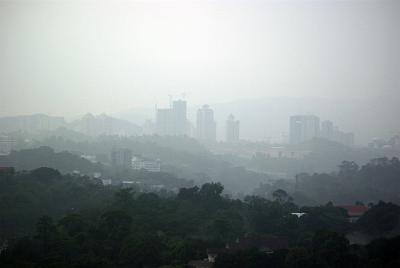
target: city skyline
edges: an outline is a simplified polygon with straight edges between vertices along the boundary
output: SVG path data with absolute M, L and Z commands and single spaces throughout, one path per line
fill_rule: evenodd
M 0 267 L 131 268 L 259 268 L 264 267 L 287 268 L 390 268 L 400 264 L 400 172 L 400 0 L 0 0 Z
M 240 121 L 235 119 L 235 116 L 231 112 L 227 117 L 224 125 L 224 138 L 221 138 L 222 132 L 217 136 L 217 123 L 214 118 L 215 112 L 206 104 L 202 105 L 197 111 L 197 116 L 196 121 L 192 122 L 187 115 L 187 101 L 180 99 L 170 99 L 170 108 L 156 108 L 154 121 L 148 120 L 143 124 L 139 126 L 142 130 L 136 129 L 136 135 L 141 134 L 157 134 L 163 136 L 187 136 L 206 141 L 215 141 L 238 142 L 240 139 Z M 7 120 L 1 124 L 9 122 L 8 131 L 29 130 L 36 129 L 36 131 L 58 129 L 72 123 L 73 129 L 89 135 L 95 135 L 102 134 L 111 135 L 115 134 L 122 135 L 133 135 L 127 132 L 127 127 L 123 126 L 124 132 L 119 131 L 113 120 L 117 120 L 104 114 L 97 116 L 90 114 L 86 114 L 80 119 L 81 123 L 79 124 L 75 121 L 68 123 L 61 117 L 56 117 L 36 115 L 22 117 L 14 124 L 15 117 L 5 118 Z M 335 124 L 329 119 L 320 120 L 320 117 L 310 114 L 304 114 L 302 115 L 291 115 L 289 118 L 289 127 L 287 130 L 289 137 L 289 142 L 282 136 L 282 140 L 274 143 L 284 143 L 296 144 L 305 142 L 315 138 L 322 138 L 340 143 L 349 146 L 354 146 L 355 142 L 354 133 L 350 132 L 344 132 Z M 151 124 L 150 129 L 145 129 L 147 124 Z M 120 127 L 122 127 L 124 121 L 119 121 Z M 270 142 L 272 140 L 263 140 Z
M 186 1 L 182 0 L 152 1 L 77 1 L 4 1 L 0 3 L 0 56 L 2 60 L 0 64 L 0 117 L 38 113 L 64 117 L 68 121 L 73 121 L 88 113 L 106 114 L 141 125 L 148 119 L 154 119 L 154 107 L 168 107 L 168 95 L 186 99 L 190 104 L 187 108 L 188 119 L 195 123 L 197 109 L 206 102 L 218 111 L 215 116 L 217 123 L 217 139 L 225 139 L 224 127 L 226 118 L 231 112 L 241 120 L 241 136 L 245 139 L 279 141 L 288 135 L 287 118 L 294 114 L 316 114 L 334 121 L 346 132 L 356 132 L 358 142 L 365 145 L 374 138 L 389 138 L 400 131 L 397 116 L 399 109 L 399 60 L 400 35 L 398 30 L 400 1 L 309 1 L 305 0 L 267 1 Z M 256 121 L 263 115 L 263 123 Z

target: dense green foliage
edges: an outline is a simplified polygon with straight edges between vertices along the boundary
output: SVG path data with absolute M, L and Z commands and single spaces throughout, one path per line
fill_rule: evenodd
M 2 174 L 0 178 L 1 218 L 2 237 L 10 240 L 10 249 L 3 254 L 2 262 L 12 267 L 37 264 L 58 267 L 87 267 L 91 265 L 110 267 L 132 267 L 153 266 L 172 263 L 184 263 L 193 258 L 204 257 L 207 247 L 221 247 L 227 241 L 231 241 L 247 233 L 280 235 L 289 237 L 296 242 L 302 229 L 307 230 L 311 234 L 317 230 L 306 222 L 289 213 L 298 209 L 294 204 L 280 197 L 273 201 L 253 196 L 247 197 L 244 201 L 228 199 L 222 196 L 223 186 L 218 183 L 207 183 L 200 187 L 182 188 L 176 196 L 162 197 L 154 193 L 137 193 L 129 189 L 119 189 L 115 187 L 105 187 L 86 177 L 77 177 L 61 174 L 55 170 L 47 168 L 41 168 L 28 173 Z M 317 214 L 310 216 L 317 218 L 321 216 Z
M 57 152 L 62 152 L 67 151 L 79 155 L 84 154 L 96 156 L 98 161 L 104 164 L 102 169 L 97 168 L 97 171 L 102 170 L 109 173 L 106 165 L 111 163 L 110 156 L 113 149 L 118 148 L 129 149 L 135 154 L 154 159 L 160 159 L 162 164 L 162 170 L 176 177 L 185 179 L 200 184 L 212 181 L 218 181 L 224 184 L 225 190 L 231 193 L 242 192 L 248 194 L 261 183 L 267 181 L 272 178 L 265 174 L 259 173 L 246 169 L 242 165 L 231 163 L 229 157 L 219 156 L 212 153 L 194 139 L 186 137 L 155 136 L 132 136 L 128 137 L 112 136 L 101 136 L 96 138 L 80 139 L 75 140 L 66 138 L 59 136 L 43 137 L 26 144 L 22 143 L 24 147 L 32 148 L 45 147 L 51 147 Z M 92 166 L 82 167 L 71 160 L 63 162 L 68 166 L 60 165 L 54 165 L 51 160 L 47 166 L 58 169 L 61 171 L 72 171 L 71 167 L 74 167 L 82 172 L 88 171 L 93 172 Z M 18 164 L 18 168 L 29 169 L 37 168 L 44 165 L 33 165 L 37 161 L 27 162 L 26 160 L 25 164 Z M 35 152 L 37 149 L 26 150 L 20 152 L 21 156 L 27 153 Z M 43 159 L 42 163 L 49 159 L 45 154 L 42 158 L 38 157 L 37 159 Z
M 342 235 L 328 231 L 321 231 L 316 232 L 309 244 L 294 247 L 288 250 L 283 250 L 277 251 L 272 254 L 267 254 L 254 250 L 243 251 L 233 254 L 225 254 L 218 257 L 214 267 L 219 268 L 259 268 L 263 267 L 294 268 L 313 268 L 317 267 L 324 268 L 362 268 L 366 267 L 375 268 L 392 268 L 399 267 L 400 263 L 400 236 L 389 239 L 379 239 L 372 242 L 366 246 L 349 245 L 349 241 Z
M 100 173 L 105 178 L 111 179 L 116 183 L 120 183 L 125 180 L 139 182 L 143 188 L 148 189 L 152 185 L 162 185 L 167 189 L 171 190 L 171 189 L 190 186 L 193 184 L 192 181 L 180 178 L 170 173 L 164 172 L 151 173 L 143 170 L 123 169 L 117 169 L 110 166 L 99 163 L 93 163 L 75 154 L 66 151 L 56 152 L 50 147 L 43 146 L 33 149 L 26 149 L 18 151 L 12 151 L 10 155 L 5 156 L 17 171 L 27 171 L 42 167 L 48 167 L 56 169 L 65 174 L 77 172 L 81 175 L 91 176 L 95 173 Z
M 94 164 L 89 161 L 69 152 L 65 151 L 59 152 L 55 152 L 51 147 L 43 146 L 38 148 L 32 149 L 28 149 L 17 151 L 12 151 L 10 155 L 7 157 L 17 170 L 32 170 L 41 167 L 48 167 L 56 169 L 63 173 L 70 173 L 75 170 L 79 170 L 81 172 L 85 174 L 102 171 L 105 168 L 100 164 Z
M 307 173 L 311 174 L 316 173 L 333 172 L 337 169 L 337 164 L 344 160 L 344 159 L 362 164 L 366 164 L 370 159 L 381 158 L 382 156 L 393 157 L 400 157 L 400 153 L 398 149 L 388 149 L 351 148 L 335 142 L 316 138 L 301 144 L 291 145 L 282 145 L 282 151 L 304 153 L 299 157 L 272 157 L 267 154 L 271 147 L 259 143 L 250 145 L 260 152 L 254 155 L 248 163 L 246 163 L 246 167 L 252 168 L 261 171 L 275 173 L 283 173 L 288 175 L 288 177 L 293 177 L 299 173 Z
M 219 183 L 208 183 L 198 186 L 181 188 L 177 194 L 162 192 L 147 192 L 114 186 L 103 186 L 99 181 L 83 176 L 64 175 L 54 169 L 42 167 L 28 172 L 0 172 L 0 243 L 8 241 L 8 248 L 0 252 L 0 267 L 159 267 L 166 264 L 172 267 L 182 267 L 191 260 L 205 258 L 208 248 L 224 248 L 224 244 L 250 234 L 255 236 L 270 235 L 285 238 L 289 241 L 287 249 L 277 250 L 269 254 L 253 249 L 221 253 L 216 260 L 214 267 L 395 267 L 399 265 L 399 237 L 374 240 L 366 246 L 351 245 L 346 235 L 356 233 L 372 237 L 400 235 L 400 207 L 392 203 L 379 202 L 355 223 L 349 223 L 345 209 L 334 206 L 330 201 L 326 205 L 299 207 L 294 203 L 296 199 L 283 189 L 276 189 L 270 194 L 271 200 L 258 196 L 247 196 L 242 200 L 229 198 L 223 195 L 224 187 Z M 376 160 L 361 168 L 350 162 L 344 162 L 336 176 L 351 181 L 361 180 L 361 173 L 365 181 L 372 182 L 377 175 L 393 187 L 397 187 L 394 181 L 398 166 L 397 159 L 387 160 Z M 302 217 L 294 216 L 292 212 L 306 212 Z
M 58 171 L 48 168 L 40 168 L 28 173 L 22 172 L 18 172 L 14 174 L 4 174 L 0 173 L 0 237 L 13 237 L 31 233 L 34 229 L 35 223 L 41 215 L 50 215 L 53 217 L 58 218 L 68 213 L 94 213 L 103 207 L 106 202 L 112 197 L 113 193 L 110 188 L 104 187 L 96 181 L 92 181 L 87 177 L 79 177 L 68 175 L 61 175 Z
M 399 234 L 400 230 L 400 206 L 396 205 L 392 203 L 387 203 L 380 201 L 379 203 L 368 210 L 356 223 L 357 229 L 366 234 L 374 236 L 387 235 L 394 235 Z
M 296 180 L 291 181 L 277 181 L 267 184 L 262 184 L 254 191 L 257 195 L 269 197 L 277 187 L 282 188 L 291 194 L 297 204 L 308 205 L 312 205 L 330 202 L 337 204 L 352 204 L 359 202 L 366 204 L 379 202 L 381 200 L 390 201 L 399 204 L 400 200 L 399 192 L 400 186 L 400 162 L 398 158 L 377 158 L 360 167 L 355 162 L 349 161 L 343 161 L 339 166 L 339 172 L 329 174 L 323 173 L 307 174 L 303 173 L 296 176 Z

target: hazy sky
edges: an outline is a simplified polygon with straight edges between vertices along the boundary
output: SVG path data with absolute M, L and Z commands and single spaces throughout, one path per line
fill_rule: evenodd
M 190 104 L 219 103 L 238 99 L 271 96 L 359 97 L 368 96 L 392 96 L 400 99 L 400 1 L 361 1 L 304 1 L 300 0 L 284 1 L 115 1 L 1 1 L 0 8 L 0 115 L 36 113 L 47 113 L 55 115 L 74 115 L 90 112 L 97 113 L 104 112 L 111 113 L 134 107 L 147 107 L 167 105 L 169 93 L 178 97 L 184 91 Z

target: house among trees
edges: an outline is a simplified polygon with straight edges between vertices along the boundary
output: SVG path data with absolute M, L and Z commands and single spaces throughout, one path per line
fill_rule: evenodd
M 344 205 L 338 207 L 345 209 L 347 212 L 349 222 L 356 222 L 360 217 L 364 215 L 367 210 L 370 209 L 366 206 L 362 205 Z
M 203 268 L 213 267 L 212 266 L 218 256 L 224 254 L 234 254 L 240 251 L 250 250 L 255 249 L 266 254 L 272 254 L 275 250 L 285 249 L 289 247 L 288 240 L 286 237 L 275 236 L 269 235 L 247 235 L 244 237 L 236 239 L 236 241 L 227 243 L 224 248 L 207 249 L 207 259 L 201 260 L 193 260 L 188 263 L 188 267 Z

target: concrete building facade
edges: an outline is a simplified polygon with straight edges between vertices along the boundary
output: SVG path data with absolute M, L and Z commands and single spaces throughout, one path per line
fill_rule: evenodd
M 197 119 L 196 126 L 197 137 L 199 140 L 210 141 L 216 141 L 216 123 L 214 119 L 214 111 L 208 106 L 210 105 L 203 105 L 202 108 L 198 109 L 197 114 Z

